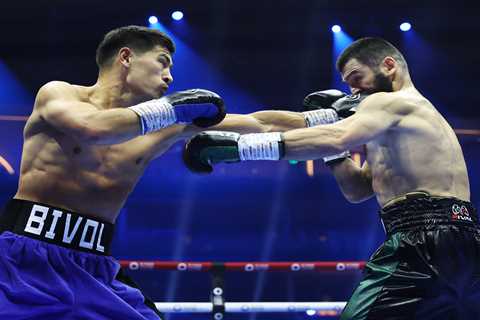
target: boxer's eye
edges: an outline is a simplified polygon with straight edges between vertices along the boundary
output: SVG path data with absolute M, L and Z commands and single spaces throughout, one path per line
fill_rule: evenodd
M 362 78 L 361 76 L 354 76 L 353 78 L 352 76 L 351 82 L 351 86 L 353 86 L 353 87 L 359 84 Z

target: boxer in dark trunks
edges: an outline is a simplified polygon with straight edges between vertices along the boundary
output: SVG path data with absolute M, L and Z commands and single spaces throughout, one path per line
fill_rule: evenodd
M 242 135 L 236 133 L 206 132 L 198 134 L 188 142 L 185 148 L 185 163 L 194 171 L 210 172 L 214 163 L 253 160 L 278 160 L 282 159 L 307 160 L 338 154 L 353 147 L 366 146 L 366 161 L 360 168 L 347 156 L 337 158 L 330 166 L 345 197 L 352 202 L 360 202 L 374 196 L 382 208 L 381 215 L 387 234 L 387 239 L 366 265 L 365 277 L 354 292 L 342 315 L 341 319 L 480 319 L 480 236 L 476 212 L 470 202 L 470 191 L 467 170 L 460 145 L 453 129 L 429 101 L 414 87 L 404 57 L 392 44 L 380 38 L 365 38 L 357 41 L 344 50 L 337 62 L 337 68 L 354 95 L 348 97 L 327 93 L 316 95 L 318 105 L 323 108 L 329 103 L 334 110 L 350 110 L 352 114 L 344 119 L 331 124 L 315 125 L 302 129 L 280 132 L 259 133 Z M 291 115 L 292 120 L 299 115 Z

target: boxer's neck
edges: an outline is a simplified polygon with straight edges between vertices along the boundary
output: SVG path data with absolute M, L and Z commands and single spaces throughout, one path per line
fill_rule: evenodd
M 397 91 L 415 88 L 409 74 L 407 73 L 399 73 L 392 81 L 392 87 L 394 92 Z
M 121 74 L 113 70 L 109 72 L 104 72 L 100 74 L 95 84 L 91 88 L 90 98 L 93 104 L 103 109 L 119 108 L 132 106 L 149 99 L 147 98 L 138 96 L 126 85 L 126 81 L 122 78 Z

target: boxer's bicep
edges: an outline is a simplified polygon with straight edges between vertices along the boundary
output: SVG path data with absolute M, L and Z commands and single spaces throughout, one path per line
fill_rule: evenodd
M 367 143 L 377 138 L 386 132 L 390 128 L 396 125 L 400 120 L 400 114 L 397 110 L 394 99 L 390 96 L 375 94 L 376 98 L 367 97 L 360 105 L 357 112 L 350 117 L 332 124 L 315 126 L 310 128 L 288 131 L 283 134 L 286 147 L 286 158 L 299 160 L 316 159 L 342 152 Z
M 57 129 L 67 134 L 70 134 L 74 136 L 79 136 L 86 132 L 90 125 L 88 121 L 94 110 L 89 110 L 90 106 L 88 105 L 82 106 L 82 103 L 74 103 L 64 100 L 50 100 L 40 111 L 41 118 Z
M 135 113 L 128 109 L 120 108 L 105 110 L 100 110 L 92 104 L 80 101 L 72 94 L 68 84 L 56 83 L 50 83 L 41 88 L 37 96 L 35 106 L 35 112 L 39 112 L 40 118 L 59 131 L 80 141 L 90 143 L 107 144 L 116 143 L 133 138 L 139 134 L 140 127 L 138 117 Z
M 348 118 L 333 124 L 323 125 L 303 129 L 288 131 L 283 134 L 287 159 L 305 160 L 312 159 L 316 159 L 340 153 L 345 150 L 349 150 L 353 148 L 366 143 L 376 138 L 388 129 L 388 125 L 380 120 L 382 116 L 381 114 L 369 115 L 367 114 L 361 115 L 356 114 Z
M 367 113 L 358 113 L 338 123 L 338 130 L 342 133 L 337 143 L 345 148 L 345 150 L 365 144 L 377 138 L 384 133 L 397 122 L 389 113 L 382 110 L 376 110 L 378 111 Z
M 359 106 L 356 114 L 335 124 L 338 130 L 342 132 L 342 136 L 339 139 L 338 143 L 343 146 L 345 150 L 365 144 L 376 139 L 390 129 L 398 124 L 408 108 L 403 102 L 391 94 L 383 93 L 378 93 L 365 99 Z
M 68 135 L 78 137 L 82 136 L 89 124 L 88 120 L 91 115 L 98 111 L 94 106 L 74 100 L 67 85 L 57 82 L 52 82 L 42 87 L 37 94 L 35 105 L 35 112 L 38 112 L 42 120 L 43 120 L 56 129 Z

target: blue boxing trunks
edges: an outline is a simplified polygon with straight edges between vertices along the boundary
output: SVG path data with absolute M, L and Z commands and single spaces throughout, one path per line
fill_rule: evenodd
M 54 319 L 160 319 L 160 313 L 155 308 L 153 303 L 142 294 L 133 281 L 123 274 L 119 264 L 110 254 L 110 243 L 113 236 L 114 225 L 98 219 L 47 205 L 23 200 L 14 199 L 9 201 L 0 217 L 0 319 L 18 320 L 23 319 L 49 320 Z

